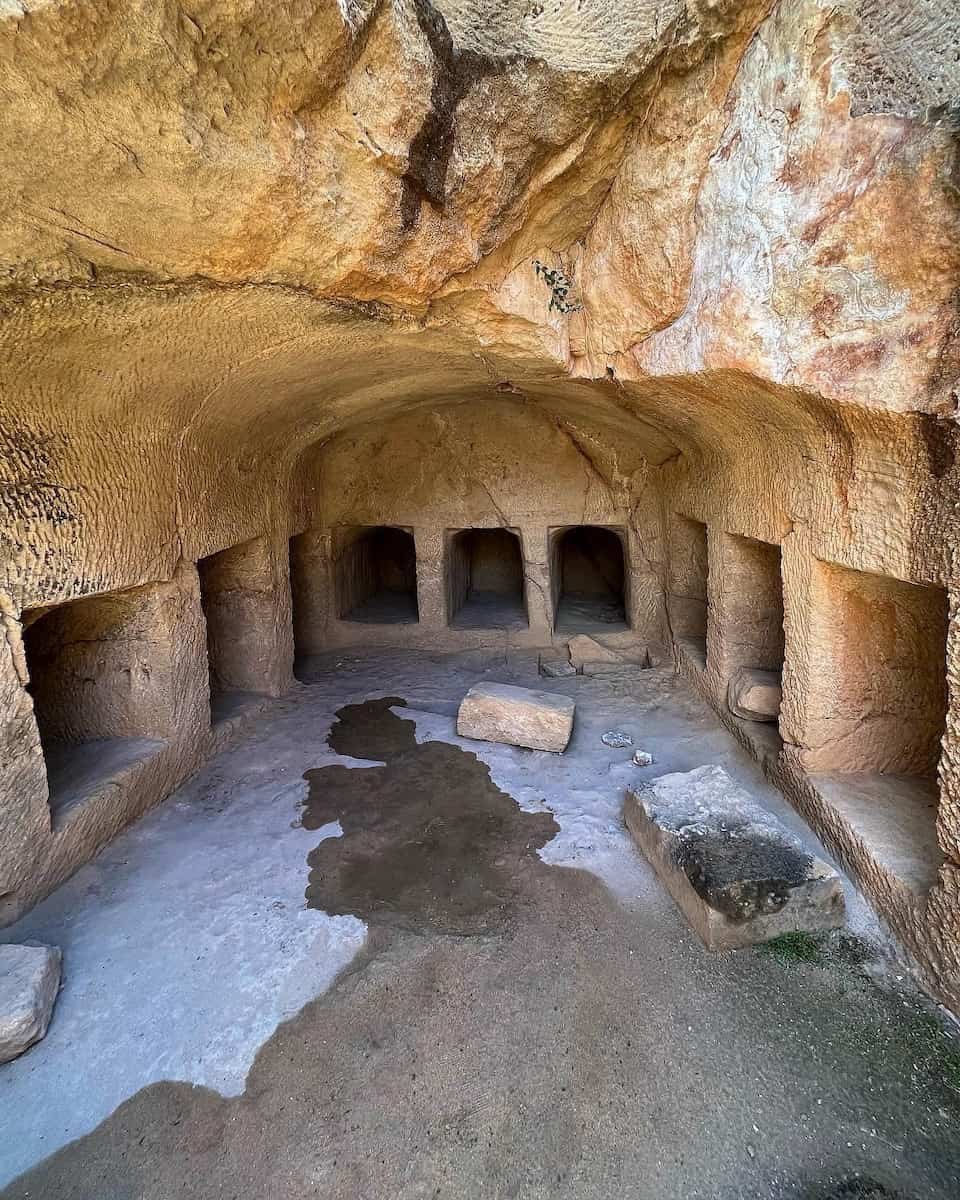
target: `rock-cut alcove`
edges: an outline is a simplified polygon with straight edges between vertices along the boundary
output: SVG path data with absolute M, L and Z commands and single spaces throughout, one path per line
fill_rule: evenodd
M 385 526 L 351 529 L 342 535 L 341 549 L 335 567 L 339 617 L 347 621 L 378 624 L 415 623 L 418 618 L 416 557 L 414 538 L 410 530 Z
M 627 576 L 622 531 L 593 526 L 576 526 L 555 532 L 553 536 L 552 569 L 557 632 L 573 634 L 623 630 L 628 628 L 625 588 Z
M 524 592 L 523 558 L 518 534 L 513 529 L 463 529 L 450 535 L 448 553 L 448 613 L 451 627 L 466 629 L 499 629 L 524 628 L 527 623 Z
M 147 587 L 72 601 L 60 606 L 25 612 L 23 640 L 29 683 L 46 773 L 51 819 L 54 828 L 61 826 L 68 813 L 83 805 L 105 783 L 154 755 L 172 728 L 168 639 L 172 632 L 165 616 L 163 590 Z

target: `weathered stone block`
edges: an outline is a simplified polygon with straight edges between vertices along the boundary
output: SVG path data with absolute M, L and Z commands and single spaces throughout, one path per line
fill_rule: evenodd
M 709 950 L 728 950 L 762 942 L 789 931 L 816 931 L 843 925 L 845 905 L 840 878 L 829 864 L 809 854 L 801 842 L 718 766 L 709 765 L 684 773 L 672 773 L 626 792 L 625 819 L 630 832 L 686 918 Z
M 562 752 L 568 744 L 572 731 L 575 707 L 574 701 L 568 697 L 504 684 L 482 683 L 471 688 L 461 704 L 458 716 L 457 731 L 460 736 L 505 743 L 535 749 Z
M 739 668 L 729 680 L 727 701 L 729 709 L 736 716 L 750 721 L 773 722 L 778 720 L 782 698 L 781 677 L 778 672 L 749 668 Z
M 18 1056 L 45 1035 L 59 987 L 61 956 L 60 950 L 54 947 L 6 944 L 0 946 L 0 1064 Z

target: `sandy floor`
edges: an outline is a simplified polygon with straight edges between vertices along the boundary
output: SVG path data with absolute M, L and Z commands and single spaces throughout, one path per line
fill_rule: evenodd
M 0 1186 L 27 1170 L 3 1195 L 93 1197 L 605 1197 L 698 1198 L 955 1197 L 960 1195 L 960 1055 L 919 998 L 896 987 L 898 966 L 846 939 L 809 963 L 751 951 L 715 957 L 703 952 L 630 843 L 619 819 L 623 787 L 635 779 L 718 761 L 798 829 L 803 828 L 707 710 L 668 670 L 644 671 L 633 680 L 537 680 L 535 655 L 504 661 L 485 652 L 432 659 L 420 653 L 379 652 L 312 660 L 301 675 L 312 682 L 274 707 L 255 735 L 225 753 L 4 936 L 55 942 L 65 950 L 65 983 L 47 1039 L 0 1070 Z M 461 695 L 481 677 L 572 693 L 579 702 L 574 740 L 564 757 L 458 740 L 452 718 Z M 337 710 L 371 697 L 404 698 L 351 738 L 333 733 L 334 749 L 326 741 Z M 645 772 L 599 741 L 607 728 L 623 728 L 656 759 Z M 851 924 L 870 943 L 879 936 L 868 911 L 850 891 Z

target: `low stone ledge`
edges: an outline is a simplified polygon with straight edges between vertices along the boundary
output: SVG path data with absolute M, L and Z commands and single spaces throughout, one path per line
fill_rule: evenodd
M 471 688 L 462 702 L 458 714 L 457 731 L 460 736 L 561 753 L 569 742 L 572 733 L 575 705 L 572 699 L 556 694 L 496 683 L 482 683 Z
M 720 766 L 709 765 L 684 773 L 670 774 L 627 792 L 624 814 L 629 831 L 680 909 L 708 950 L 729 950 L 763 942 L 787 932 L 800 930 L 814 932 L 843 925 L 845 905 L 840 877 L 828 863 L 809 854 L 797 837 L 730 778 Z

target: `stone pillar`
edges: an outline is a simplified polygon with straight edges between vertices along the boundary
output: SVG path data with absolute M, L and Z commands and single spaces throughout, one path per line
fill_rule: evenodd
M 294 646 L 297 655 L 319 654 L 326 646 L 328 625 L 332 614 L 334 591 L 332 572 L 332 541 L 330 531 L 313 528 L 290 539 L 290 584 Z
M 414 531 L 417 565 L 417 583 L 419 622 L 421 630 L 445 631 L 448 621 L 446 583 L 446 531 L 441 527 L 417 527 Z
M 692 639 L 696 641 L 706 638 L 707 618 L 708 537 L 706 524 L 671 512 L 666 518 L 668 522 L 667 537 L 669 544 L 667 572 L 668 605 L 673 636 L 676 640 Z
M 206 619 L 211 681 L 225 691 L 252 692 L 274 697 L 282 695 L 293 685 L 293 638 L 287 541 L 265 535 L 203 559 L 198 565 L 203 607 Z
M 550 583 L 550 539 L 547 527 L 527 527 L 514 531 L 519 535 L 523 567 L 524 593 L 530 637 L 537 644 L 549 645 L 552 639 L 555 618 Z
M 45 855 L 51 834 L 46 773 L 31 699 L 25 687 L 27 677 L 19 622 L 7 611 L 0 611 L 0 622 L 4 636 L 0 637 L 0 758 L 4 766 L 0 775 L 0 924 L 16 915 L 18 889 L 35 874 L 35 863 Z M 6 608 L 0 599 L 0 609 Z
M 807 532 L 801 527 L 786 535 L 781 542 L 781 564 L 784 598 L 784 660 L 782 676 L 782 697 L 779 724 L 780 733 L 785 745 L 801 746 L 803 742 L 811 676 L 809 625 L 811 602 L 811 567 L 814 560 Z
M 660 567 L 661 551 L 661 537 L 659 521 L 654 513 L 638 507 L 635 522 L 627 526 L 625 563 L 626 569 L 625 586 L 628 621 L 632 630 L 646 643 L 659 643 L 665 640 L 666 616 L 664 591 Z
M 937 832 L 940 846 L 953 864 L 960 864 L 960 595 L 954 591 L 950 593 L 945 669 L 948 692 L 947 716 L 939 769 L 941 799 L 938 812 Z M 955 880 L 960 881 L 960 869 L 952 874 Z M 960 886 L 955 897 L 960 904 Z
M 160 601 L 156 631 L 168 690 L 164 703 L 169 713 L 168 724 L 170 740 L 178 744 L 181 751 L 181 777 L 186 778 L 199 764 L 199 757 L 206 748 L 206 733 L 209 722 L 208 705 L 208 675 L 206 667 L 205 642 L 206 633 L 197 570 L 193 563 L 181 560 L 171 582 L 150 586 Z

